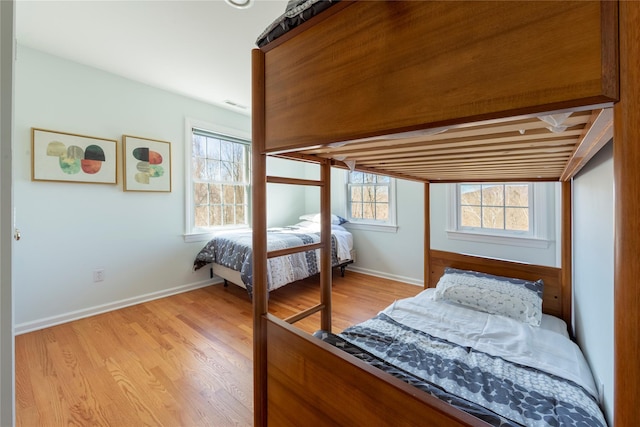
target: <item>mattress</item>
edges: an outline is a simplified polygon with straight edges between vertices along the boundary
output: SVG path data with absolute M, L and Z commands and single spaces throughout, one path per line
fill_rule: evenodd
M 284 13 L 268 26 L 258 38 L 256 42 L 258 47 L 262 47 L 285 34 L 336 3 L 340 0 L 291 0 L 288 3 Z

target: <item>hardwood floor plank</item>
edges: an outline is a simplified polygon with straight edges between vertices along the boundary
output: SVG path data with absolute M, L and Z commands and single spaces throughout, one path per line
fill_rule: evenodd
M 25 334 L 16 337 L 16 417 L 17 427 L 51 426 L 107 426 L 116 427 L 147 426 L 187 427 L 194 426 L 251 426 L 253 421 L 252 332 L 252 307 L 247 291 L 234 285 L 226 288 L 218 284 Z M 352 324 L 366 320 L 397 299 L 415 295 L 423 288 L 348 271 L 344 278 L 334 274 L 333 295 L 333 329 L 337 332 Z M 319 303 L 319 280 L 315 277 L 288 285 L 271 293 L 269 301 L 270 312 L 282 318 Z M 320 320 L 317 314 L 295 324 L 310 334 L 319 328 Z

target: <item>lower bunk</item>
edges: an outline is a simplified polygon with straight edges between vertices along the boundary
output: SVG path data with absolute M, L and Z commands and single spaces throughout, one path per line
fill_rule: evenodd
M 588 366 L 578 346 L 570 339 L 565 321 L 555 316 L 542 313 L 543 283 L 530 277 L 532 266 L 524 266 L 528 280 L 501 277 L 459 269 L 465 267 L 456 254 L 455 268 L 447 267 L 436 288 L 423 290 L 415 297 L 395 302 L 373 318 L 348 328 L 338 334 L 322 331 L 310 336 L 270 315 L 266 315 L 267 333 L 268 415 L 269 425 L 299 425 L 301 419 L 310 425 L 426 425 L 563 426 L 568 425 L 607 426 L 598 403 L 596 388 Z M 551 280 L 548 298 L 556 284 Z

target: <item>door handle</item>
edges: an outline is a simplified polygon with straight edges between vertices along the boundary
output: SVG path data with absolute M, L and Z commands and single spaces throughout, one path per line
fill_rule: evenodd
M 21 234 L 19 230 L 20 229 L 15 229 L 14 234 L 14 238 L 17 242 L 18 241 L 21 239 Z

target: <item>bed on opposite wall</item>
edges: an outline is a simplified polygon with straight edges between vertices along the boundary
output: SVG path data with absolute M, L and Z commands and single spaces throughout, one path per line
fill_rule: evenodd
M 291 226 L 270 228 L 266 234 L 270 250 L 285 251 L 282 255 L 270 258 L 268 268 L 268 290 L 272 291 L 288 284 L 320 273 L 319 254 L 317 248 L 320 238 L 319 214 L 308 214 L 300 217 L 301 221 Z M 195 271 L 210 264 L 211 274 L 223 278 L 226 287 L 230 283 L 246 288 L 250 296 L 253 294 L 252 230 L 234 230 L 216 234 L 197 254 L 194 261 Z M 339 268 L 343 277 L 347 265 L 354 262 L 355 254 L 352 234 L 341 225 L 347 221 L 337 215 L 333 215 L 332 222 L 331 251 L 332 267 Z M 286 253 L 288 248 L 307 245 L 310 249 L 304 252 Z
M 613 416 L 616 425 L 634 425 L 640 417 L 637 354 L 640 350 L 638 330 L 640 264 L 636 260 L 640 248 L 638 210 L 640 115 L 640 77 L 637 64 L 640 59 L 640 3 L 609 1 L 522 2 L 518 1 L 341 1 L 312 17 L 303 16 L 298 25 L 274 37 L 253 52 L 252 132 L 254 288 L 254 425 L 297 426 L 301 418 L 313 425 L 376 425 L 485 426 L 487 422 L 366 363 L 270 314 L 266 290 L 267 259 L 265 206 L 268 184 L 287 181 L 266 175 L 266 156 L 278 156 L 320 164 L 321 179 L 311 184 L 320 188 L 322 264 L 330 265 L 328 220 L 331 210 L 331 167 L 347 168 L 424 183 L 424 287 L 435 287 L 446 267 L 474 270 L 501 276 L 544 281 L 543 311 L 564 320 L 572 329 L 572 241 L 571 180 L 604 144 L 614 137 L 615 211 L 615 396 Z M 495 260 L 462 259 L 458 253 L 442 258 L 430 247 L 430 183 L 554 181 L 561 183 L 560 267 L 553 272 L 556 285 L 537 267 Z M 321 302 L 307 313 L 321 312 L 320 330 L 331 331 L 331 276 L 321 274 Z M 283 18 L 284 28 L 296 23 L 294 15 L 316 1 L 293 2 Z

